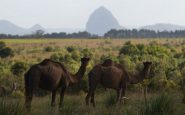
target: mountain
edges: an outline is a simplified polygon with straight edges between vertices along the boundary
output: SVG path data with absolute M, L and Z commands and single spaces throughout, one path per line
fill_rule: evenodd
M 20 35 L 31 34 L 37 30 L 41 30 L 40 29 L 45 31 L 45 29 L 41 26 L 37 24 L 33 26 L 30 28 L 23 28 L 12 23 L 12 22 L 5 20 L 0 20 L 0 34 L 7 34 L 16 35 Z
M 33 26 L 29 28 L 23 28 L 12 23 L 12 22 L 5 20 L 0 20 L 0 34 L 5 34 L 18 35 L 22 35 L 31 34 L 36 31 L 38 30 L 42 30 L 46 33 L 61 32 L 71 33 L 75 32 L 84 31 L 84 29 L 80 28 L 45 28 L 38 24 L 36 24 Z
M 157 23 L 157 24 L 145 26 L 138 28 L 141 29 L 145 29 L 157 31 L 170 31 L 181 30 L 185 30 L 185 26 L 182 26 L 170 24 L 161 23 Z
M 6 34 L 10 34 L 14 35 L 18 34 L 19 35 L 24 35 L 22 34 L 27 33 L 27 30 L 12 23 L 6 20 L 0 20 L 0 33 Z
M 38 30 L 42 30 L 45 31 L 45 27 L 44 29 L 41 25 L 38 24 L 36 24 L 27 30 L 29 30 L 29 32 L 34 32 Z
M 87 22 L 86 27 L 86 31 L 91 32 L 89 33 L 95 34 L 102 35 L 111 29 L 119 29 L 123 28 L 119 25 L 119 23 L 115 17 L 113 16 L 111 12 L 104 7 L 99 7 L 101 8 L 96 9 L 90 16 Z

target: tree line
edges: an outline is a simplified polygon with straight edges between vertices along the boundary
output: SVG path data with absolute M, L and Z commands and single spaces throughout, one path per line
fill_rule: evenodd
M 158 31 L 143 29 L 138 30 L 136 29 L 128 30 L 130 29 L 120 29 L 122 30 L 111 29 L 110 31 L 106 32 L 103 36 L 99 36 L 94 34 L 92 34 L 86 31 L 70 33 L 63 32 L 55 33 L 57 32 L 51 33 L 47 33 L 45 34 L 43 30 L 38 30 L 32 33 L 33 34 L 25 35 L 16 35 L 4 34 L 0 34 L 0 36 L 1 40 L 3 38 L 101 38 L 99 37 L 104 38 L 185 38 L 185 30 L 167 31 Z
M 104 34 L 104 37 L 107 38 L 107 37 L 110 38 L 185 38 L 185 30 L 168 31 L 158 31 L 143 29 L 139 30 L 135 29 L 129 30 L 117 30 L 113 29 Z

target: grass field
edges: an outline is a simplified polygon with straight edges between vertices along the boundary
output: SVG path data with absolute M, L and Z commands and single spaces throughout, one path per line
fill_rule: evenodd
M 17 114 L 26 115 L 24 114 L 31 115 L 83 115 L 184 115 L 185 112 L 184 107 L 185 107 L 181 102 L 182 95 L 178 95 L 180 94 L 176 92 L 171 93 L 170 96 L 167 96 L 163 97 L 160 94 L 149 94 L 147 100 L 148 98 L 148 104 L 154 105 L 154 107 L 150 107 L 150 111 L 147 112 L 145 109 L 146 109 L 143 99 L 143 96 L 141 92 L 127 92 L 126 96 L 130 99 L 125 100 L 125 103 L 121 105 L 115 105 L 115 96 L 113 91 L 109 90 L 105 92 L 100 94 L 96 94 L 95 98 L 96 103 L 96 107 L 94 108 L 91 106 L 86 106 L 85 103 L 85 98 L 86 94 L 84 93 L 77 95 L 65 95 L 64 102 L 62 108 L 58 108 L 58 102 L 55 107 L 50 107 L 51 96 L 41 97 L 35 97 L 33 98 L 32 107 L 29 111 L 24 108 L 24 98 L 12 98 L 8 97 L 3 100 L 7 103 L 3 105 L 1 103 L 0 108 L 0 113 L 3 112 L 8 115 L 13 115 L 11 114 L 7 114 L 6 109 L 10 111 L 14 111 L 18 109 Z M 158 110 L 155 105 L 159 105 L 157 104 L 162 104 Z M 154 101 L 157 98 L 162 98 L 162 100 Z M 1 110 L 3 106 L 5 110 L 3 110 L 5 111 Z M 59 97 L 58 95 L 57 101 L 59 101 Z M 168 98 L 170 99 L 172 100 L 168 100 Z
M 43 49 L 49 46 L 54 47 L 60 49 L 62 49 L 69 46 L 74 46 L 84 48 L 92 48 L 96 49 L 107 48 L 113 48 L 117 49 L 122 47 L 120 46 L 123 46 L 123 44 L 129 41 L 130 41 L 134 44 L 148 44 L 152 42 L 155 42 L 159 44 L 169 44 L 177 46 L 176 48 L 179 49 L 181 48 L 181 44 L 185 42 L 185 40 L 181 38 L 175 39 L 149 39 L 145 38 L 147 39 L 1 39 L 0 41 L 4 41 L 7 45 L 13 49 L 18 52 L 19 55 L 15 55 L 14 58 L 16 60 L 23 58 L 21 59 L 28 59 L 26 58 L 32 59 L 35 61 L 34 59 L 41 58 L 48 58 L 53 52 L 44 53 Z M 40 53 L 39 54 L 39 55 L 36 54 Z
M 126 97 L 130 98 L 126 100 L 124 104 L 117 106 L 114 102 L 116 92 L 111 90 L 96 93 L 95 98 L 97 107 L 93 108 L 92 106 L 85 106 L 85 100 L 86 92 L 81 92 L 78 94 L 66 94 L 64 99 L 64 103 L 62 108 L 58 108 L 58 102 L 55 107 L 50 107 L 51 94 L 44 97 L 34 97 L 33 99 L 31 112 L 24 109 L 24 96 L 12 97 L 14 96 L 8 96 L 4 98 L 0 98 L 0 115 L 37 115 L 185 115 L 185 104 L 182 103 L 183 95 L 182 91 L 178 90 L 171 90 L 166 92 L 160 91 L 153 92 L 148 94 L 148 105 L 144 105 L 144 98 L 141 89 L 135 90 L 129 90 L 129 87 L 126 92 Z M 113 55 L 118 56 L 119 50 L 125 43 L 129 41 L 133 44 L 142 44 L 147 45 L 154 42 L 161 45 L 170 45 L 174 47 L 177 52 L 183 52 L 182 49 L 184 48 L 185 40 L 181 38 L 176 39 L 1 39 L 0 41 L 4 41 L 8 47 L 12 48 L 15 53 L 14 57 L 2 59 L 0 61 L 5 63 L 8 71 L 4 71 L 4 77 L 12 77 L 10 70 L 10 65 L 17 61 L 21 61 L 25 62 L 29 64 L 33 64 L 37 63 L 46 58 L 50 58 L 51 55 L 58 53 L 63 52 L 66 47 L 72 46 L 79 47 L 76 49 L 80 51 L 78 48 L 91 49 L 95 55 L 93 62 L 99 56 L 96 57 L 97 54 L 109 54 Z M 44 51 L 47 47 L 51 47 L 55 50 L 49 51 Z M 72 66 L 74 65 L 78 68 L 79 64 L 75 62 Z M 96 62 L 91 63 L 91 67 L 96 63 Z M 58 95 L 57 102 L 60 100 Z M 9 79 L 7 79 L 7 82 L 11 82 Z M 23 88 L 23 81 L 21 81 L 22 85 Z

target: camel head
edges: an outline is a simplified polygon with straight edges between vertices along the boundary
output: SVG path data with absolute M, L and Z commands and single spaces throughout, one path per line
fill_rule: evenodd
M 86 57 L 82 57 L 84 58 L 81 58 L 81 65 L 85 66 L 86 67 L 87 66 L 90 59 L 91 58 Z
M 147 62 L 143 62 L 144 67 L 150 67 L 152 64 L 152 62 L 146 61 Z
M 144 68 L 144 73 L 146 74 L 144 74 L 147 79 L 148 77 L 152 63 L 153 62 L 146 61 L 148 62 L 143 62 Z

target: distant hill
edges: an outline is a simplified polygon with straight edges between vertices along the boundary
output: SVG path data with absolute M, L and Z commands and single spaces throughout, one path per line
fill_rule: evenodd
M 86 25 L 86 31 L 91 32 L 89 33 L 95 34 L 102 35 L 111 29 L 119 29 L 123 28 L 119 25 L 119 23 L 116 18 L 115 18 L 111 12 L 104 7 L 99 7 L 101 8 L 96 9 L 90 16 Z
M 138 28 L 141 29 L 145 29 L 157 31 L 170 31 L 181 30 L 185 30 L 185 26 L 182 26 L 170 24 L 161 23 L 157 23 L 157 24 L 145 26 Z
M 12 22 L 5 20 L 0 20 L 0 34 L 7 34 L 16 35 L 20 35 L 31 34 L 37 30 L 40 30 L 41 29 L 45 31 L 45 29 L 41 26 L 37 24 L 33 26 L 30 28 L 23 28 L 12 23 Z
M 22 35 L 26 33 L 28 33 L 28 31 L 24 28 L 18 26 L 6 20 L 0 20 L 0 33 L 6 34 L 10 34 L 14 35 L 19 34 L 17 35 Z
M 84 31 L 84 29 L 80 28 L 45 28 L 38 24 L 36 24 L 30 28 L 23 28 L 17 25 L 12 23 L 12 22 L 5 20 L 0 20 L 0 34 L 5 34 L 18 35 L 22 35 L 31 34 L 37 30 L 42 30 L 46 32 L 44 33 L 60 32 L 72 33 L 75 32 Z

